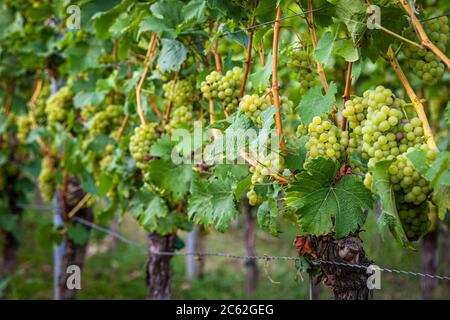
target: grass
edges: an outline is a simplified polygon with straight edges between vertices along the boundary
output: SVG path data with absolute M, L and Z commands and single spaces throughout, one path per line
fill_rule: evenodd
M 258 262 L 260 277 L 257 290 L 249 298 L 244 294 L 245 274 L 244 261 L 228 259 L 220 257 L 207 257 L 205 265 L 205 277 L 190 282 L 185 279 L 185 257 L 174 257 L 172 261 L 173 275 L 173 299 L 308 299 L 309 281 L 307 274 L 299 275 L 293 261 Z M 135 247 L 119 242 L 115 245 L 110 237 L 93 230 L 86 263 L 82 275 L 82 288 L 78 294 L 78 299 L 146 299 L 145 277 L 146 247 Z M 24 217 L 22 227 L 23 242 L 19 254 L 18 270 L 11 280 L 10 299 L 52 299 L 52 248 L 39 246 L 36 239 L 39 225 L 51 221 L 51 213 L 28 211 Z M 420 250 L 414 252 L 403 249 L 389 236 L 383 242 L 376 230 L 375 218 L 369 217 L 366 231 L 362 235 L 367 253 L 379 266 L 415 271 L 420 271 Z M 420 299 L 419 279 L 411 276 L 382 273 L 382 289 L 375 292 L 375 299 Z M 278 239 L 261 232 L 257 233 L 256 249 L 258 254 L 295 256 L 295 250 L 292 245 L 296 232 L 292 226 L 285 225 L 283 234 Z M 206 252 L 226 252 L 236 254 L 244 254 L 243 232 L 241 221 L 226 234 L 212 232 L 205 237 Z M 146 240 L 145 234 L 131 219 L 127 218 L 120 224 L 119 231 L 127 237 L 144 244 Z M 440 282 L 435 291 L 435 298 L 446 299 L 450 298 L 450 285 Z M 322 287 L 320 299 L 328 299 L 332 297 L 329 288 Z M 439 273 L 448 275 L 448 267 L 440 266 Z M 180 233 L 181 238 L 185 238 L 185 233 Z

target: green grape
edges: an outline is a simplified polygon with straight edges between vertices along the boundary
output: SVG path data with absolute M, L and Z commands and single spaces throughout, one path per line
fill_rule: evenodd
M 166 98 L 172 102 L 174 107 L 179 107 L 184 105 L 189 104 L 196 100 L 197 95 L 194 91 L 194 78 L 189 78 L 185 79 L 176 81 L 174 80 L 164 83 L 163 88 L 164 94 Z
M 343 155 L 346 147 L 347 132 L 342 132 L 331 122 L 324 117 L 315 116 L 308 126 L 309 139 L 306 144 L 307 153 L 307 157 L 306 161 L 320 157 L 328 158 L 334 161 L 339 161 Z
M 90 120 L 93 117 L 99 112 L 100 112 L 100 106 L 87 105 L 87 106 L 82 107 L 80 115 L 82 120 L 86 122 Z
M 270 153 L 266 155 L 262 153 L 257 154 L 254 158 L 255 160 L 255 165 L 250 167 L 250 171 L 252 175 L 251 181 L 253 185 L 258 183 L 260 184 L 264 182 L 264 178 L 269 176 L 275 174 L 281 175 L 285 168 L 285 164 L 283 156 L 274 151 L 270 151 Z
M 417 76 L 430 85 L 436 84 L 438 80 L 442 77 L 446 70 L 445 66 L 435 54 L 425 48 L 419 48 L 410 44 L 405 44 L 403 51 L 407 59 L 409 66 Z M 431 41 L 442 51 L 445 52 L 449 34 L 448 18 L 445 16 L 442 17 L 426 21 L 422 24 Z M 403 35 L 407 38 L 419 43 L 419 39 L 413 27 L 411 25 L 403 31 Z
M 165 126 L 165 130 L 170 134 L 174 131 L 173 130 L 183 125 L 188 126 L 193 118 L 192 111 L 192 107 L 186 106 L 181 106 L 172 111 L 172 114 L 169 123 Z
M 100 135 L 101 134 L 108 135 L 119 127 L 123 119 L 123 114 L 122 107 L 114 105 L 110 105 L 103 111 L 99 112 L 93 117 L 89 128 L 89 132 L 90 136 Z
M 32 129 L 32 123 L 29 117 L 27 116 L 20 116 L 18 117 L 17 118 L 17 129 L 18 127 L 17 137 L 19 141 L 23 143 L 27 140 L 28 136 Z
M 427 232 L 431 224 L 427 213 L 429 209 L 428 203 L 424 202 L 424 203 L 418 206 L 402 203 L 397 200 L 397 209 L 402 226 L 409 241 L 416 241 Z
M 297 68 L 296 72 L 297 72 L 300 78 L 300 97 L 304 95 L 307 91 L 319 83 L 320 79 L 315 66 L 315 62 L 312 56 L 306 52 L 303 48 L 296 48 L 292 47 L 288 49 L 288 59 L 287 66 L 290 68 Z
M 246 195 L 248 200 L 249 200 L 249 204 L 252 206 L 255 206 L 261 203 L 262 201 L 262 197 L 257 195 L 257 194 L 254 189 L 255 186 L 253 184 L 251 185 L 250 186 L 250 190 L 248 191 Z
M 238 99 L 242 78 L 242 69 L 238 67 L 234 67 L 233 69 L 228 71 L 223 75 L 221 75 L 216 71 L 211 72 L 201 84 L 201 91 L 205 99 L 213 99 L 223 104 L 225 108 L 228 112 L 233 112 L 239 104 Z
M 31 103 L 29 106 L 29 116 L 30 120 L 33 125 L 34 126 L 38 126 L 45 125 L 46 123 L 46 115 L 45 111 L 46 105 L 46 101 L 50 94 L 50 88 L 48 85 L 44 85 L 36 101 L 33 105 Z
M 135 129 L 134 133 L 130 139 L 129 149 L 133 158 L 136 162 L 138 168 L 144 171 L 147 167 L 148 161 L 150 154 L 151 147 L 157 138 L 157 134 L 155 128 L 157 123 L 151 123 L 139 126 Z
M 47 120 L 48 124 L 57 122 L 63 124 L 66 122 L 69 110 L 70 110 L 72 101 L 73 94 L 68 86 L 64 86 L 57 92 L 48 99 L 46 103 L 45 112 L 47 116 Z
M 262 123 L 260 116 L 261 112 L 265 110 L 270 107 L 270 101 L 268 96 L 261 97 L 255 94 L 251 95 L 245 95 L 241 100 L 239 104 L 239 110 L 247 116 L 257 125 L 261 125 Z
M 41 170 L 38 179 L 38 183 L 42 199 L 46 202 L 50 202 L 52 200 L 54 193 L 56 189 L 56 185 L 54 169 L 54 161 L 51 157 L 47 156 L 42 159 L 41 166 Z

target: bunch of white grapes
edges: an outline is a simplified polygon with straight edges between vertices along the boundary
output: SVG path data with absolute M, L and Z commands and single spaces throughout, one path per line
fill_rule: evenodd
M 256 191 L 254 189 L 255 186 L 254 185 L 250 185 L 249 190 L 246 194 L 248 201 L 249 199 L 249 203 L 251 206 L 255 206 L 261 203 L 262 201 L 262 196 L 257 195 Z
M 45 112 L 47 116 L 47 123 L 50 124 L 55 123 L 59 123 L 64 124 L 67 119 L 68 113 L 72 105 L 72 99 L 73 95 L 69 86 L 65 86 L 60 88 L 57 92 L 48 99 L 46 103 Z
M 178 81 L 174 80 L 164 83 L 163 87 L 164 95 L 168 100 L 172 101 L 174 107 L 179 107 L 190 103 L 194 100 L 195 96 L 194 91 L 194 86 L 193 82 L 191 78 L 179 80 Z
M 306 144 L 307 154 L 307 160 L 314 159 L 320 157 L 329 158 L 336 162 L 340 160 L 347 145 L 348 141 L 347 137 L 348 133 L 345 131 L 341 131 L 330 121 L 323 117 L 316 116 L 308 126 L 308 130 L 309 138 Z
M 216 71 L 211 72 L 201 84 L 201 91 L 205 99 L 213 99 L 224 104 L 225 109 L 229 112 L 233 112 L 238 105 L 238 98 L 243 75 L 242 73 L 242 69 L 238 67 L 234 67 L 233 69 L 228 71 L 223 75 L 221 75 Z
M 145 125 L 141 125 L 135 129 L 133 134 L 130 139 L 129 149 L 133 158 L 136 162 L 138 169 L 144 170 L 147 168 L 151 147 L 158 137 L 156 130 L 156 123 L 150 123 Z
M 301 48 L 290 48 L 287 53 L 289 59 L 287 63 L 288 67 L 298 69 L 295 71 L 299 74 L 300 88 L 300 97 L 310 89 L 318 84 L 320 80 L 319 76 L 316 70 L 316 66 L 315 62 L 313 58 L 307 51 L 300 47 Z
M 251 95 L 244 95 L 239 104 L 239 110 L 252 120 L 255 124 L 259 125 L 263 124 L 260 117 L 260 114 L 265 110 L 271 106 L 269 98 L 267 95 L 261 97 L 256 94 Z
M 42 159 L 41 166 L 41 170 L 38 179 L 38 184 L 40 192 L 42 198 L 45 202 L 49 202 L 52 200 L 54 193 L 56 189 L 56 185 L 54 167 L 54 160 L 49 156 L 47 156 Z
M 350 131 L 349 147 L 348 153 L 357 152 L 363 160 L 368 161 L 369 166 L 380 160 L 387 159 L 391 159 L 407 151 L 409 148 L 420 145 L 424 142 L 423 130 L 421 122 L 407 105 L 404 100 L 396 98 L 390 89 L 387 89 L 382 86 L 378 86 L 375 90 L 368 90 L 364 92 L 363 97 L 356 97 L 346 102 L 343 114 L 348 120 Z
M 255 160 L 255 165 L 250 167 L 250 171 L 252 174 L 251 180 L 252 184 L 260 184 L 264 182 L 264 178 L 274 174 L 282 174 L 285 168 L 285 164 L 284 157 L 278 153 L 274 151 L 270 151 L 266 156 L 264 153 L 260 153 L 255 157 L 254 162 Z
M 22 116 L 18 116 L 17 119 L 17 138 L 18 138 L 20 142 L 24 143 L 27 139 L 28 136 L 32 129 L 32 122 L 29 116 L 24 115 Z
M 169 123 L 168 122 L 165 126 L 165 130 L 170 134 L 174 131 L 173 130 L 181 126 L 185 125 L 189 125 L 193 117 L 192 111 L 192 107 L 188 106 L 180 106 L 172 111 L 172 114 Z
M 431 85 L 435 84 L 443 75 L 446 70 L 445 66 L 435 54 L 426 48 L 420 48 L 410 44 L 405 44 L 403 51 L 410 67 L 419 78 Z M 449 36 L 448 16 L 443 16 L 436 19 L 429 20 L 424 22 L 423 26 L 430 39 L 442 52 L 446 52 L 446 47 Z M 412 25 L 404 30 L 403 35 L 407 38 L 419 43 L 419 39 Z
M 122 122 L 123 118 L 123 108 L 119 106 L 115 105 L 109 105 L 106 109 L 95 114 L 90 124 L 89 131 L 89 135 L 93 136 L 102 134 L 107 135 L 109 134 L 118 128 Z

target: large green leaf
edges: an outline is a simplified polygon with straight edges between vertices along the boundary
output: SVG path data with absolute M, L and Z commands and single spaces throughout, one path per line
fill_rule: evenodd
M 226 179 L 225 181 L 216 179 L 206 180 L 200 178 L 197 174 L 192 181 L 190 192 L 191 194 L 189 201 L 188 214 L 195 223 L 201 223 L 208 227 L 213 225 L 218 231 L 223 232 L 228 228 L 232 220 L 236 217 L 237 213 L 234 203 L 234 193 L 233 189 Z
M 129 206 L 131 214 L 144 229 L 149 232 L 153 231 L 157 231 L 160 221 L 168 215 L 169 211 L 164 201 L 158 194 L 151 191 L 146 188 L 141 188 L 139 192 L 135 194 L 131 201 Z
M 189 188 L 192 175 L 192 166 L 187 164 L 176 165 L 172 163 L 170 159 L 158 159 L 150 162 L 149 169 L 149 177 L 152 183 L 160 188 L 169 192 L 176 201 L 183 199 Z
M 161 51 L 159 55 L 158 61 L 158 65 L 161 71 L 161 72 L 178 71 L 182 63 L 186 60 L 187 56 L 188 50 L 182 43 L 176 40 L 166 39 L 162 39 L 162 46 Z
M 319 84 L 307 91 L 300 103 L 297 107 L 297 111 L 300 115 L 302 122 L 306 125 L 311 122 L 313 117 L 322 115 L 330 112 L 332 107 L 336 101 L 335 95 L 337 91 L 336 85 L 331 81 L 327 92 L 324 96 L 322 93 L 322 86 L 323 85 Z
M 390 180 L 388 170 L 393 160 L 384 160 L 376 163 L 373 167 L 369 168 L 372 175 L 372 190 L 380 199 L 382 212 L 378 222 L 382 234 L 387 227 L 396 239 L 405 247 L 409 246 L 409 243 L 403 229 L 398 215 L 394 193 Z
M 335 11 L 337 19 L 345 24 L 352 39 L 355 43 L 359 41 L 363 35 L 367 28 L 367 5 L 363 1 L 347 0 L 339 0 L 335 2 Z
M 323 158 L 319 158 L 311 161 L 306 164 L 305 170 L 298 175 L 298 182 L 290 185 L 286 194 L 286 205 L 297 210 L 298 222 L 303 232 L 316 235 L 327 234 L 332 230 L 334 221 L 334 230 L 337 237 L 345 236 L 357 230 L 365 221 L 365 216 L 364 211 L 370 209 L 372 205 L 372 200 L 370 191 L 366 189 L 361 181 L 355 176 L 344 175 L 337 183 L 334 182 L 337 171 L 337 165 L 331 160 Z

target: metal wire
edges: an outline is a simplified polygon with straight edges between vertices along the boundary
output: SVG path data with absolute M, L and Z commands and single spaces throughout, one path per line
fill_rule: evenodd
M 177 256 L 216 257 L 220 257 L 241 260 L 252 260 L 275 261 L 299 261 L 300 257 L 288 256 L 279 256 L 267 255 L 259 256 L 239 255 L 227 253 L 197 252 L 182 252 L 160 251 L 151 251 L 149 254 L 163 256 Z M 109 234 L 130 245 L 147 249 L 147 245 L 130 240 L 118 233 L 109 229 L 99 226 L 94 223 L 78 217 L 73 217 L 77 221 L 99 231 Z M 429 274 L 382 267 L 377 266 L 378 270 L 396 274 L 400 274 L 419 277 L 425 277 L 433 279 L 450 281 L 450 276 L 436 275 Z M 369 266 L 334 261 L 330 261 L 319 259 L 317 259 L 311 262 L 316 265 L 325 264 L 367 270 Z
M 310 10 L 302 11 L 301 13 L 297 13 L 292 15 L 282 17 L 278 20 L 276 19 L 268 21 L 262 22 L 258 24 L 234 31 L 226 32 L 223 33 L 222 36 L 225 36 L 239 33 L 251 30 L 256 29 L 263 26 L 271 25 L 279 21 L 281 22 L 282 21 L 300 16 L 304 17 L 307 13 L 320 11 L 323 10 L 334 7 L 334 5 L 326 5 L 328 6 L 324 6 L 317 8 L 315 8 Z

